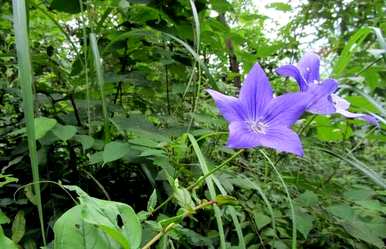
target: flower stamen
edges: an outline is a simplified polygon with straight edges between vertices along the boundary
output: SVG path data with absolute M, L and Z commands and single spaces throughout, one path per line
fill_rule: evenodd
M 261 121 L 247 121 L 247 123 L 251 131 L 255 133 L 264 134 L 266 133 L 266 130 L 268 126 L 263 122 Z

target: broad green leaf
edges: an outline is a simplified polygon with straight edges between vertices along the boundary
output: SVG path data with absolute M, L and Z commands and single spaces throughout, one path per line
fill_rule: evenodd
M 113 141 L 115 142 L 111 142 L 105 145 L 103 153 L 103 160 L 104 164 L 110 162 L 120 159 L 126 155 L 129 151 L 130 148 L 128 144 L 126 143 L 119 142 Z
M 353 219 L 354 215 L 354 211 L 352 207 L 348 205 L 344 204 L 336 204 L 338 205 L 334 205 L 327 208 L 328 212 L 339 218 L 346 220 L 350 220 Z
M 77 128 L 75 126 L 67 125 L 62 126 L 64 125 L 57 124 L 52 130 L 52 131 L 57 137 L 63 141 L 66 141 L 73 137 L 76 133 L 77 132 Z
M 258 229 L 260 230 L 267 225 L 271 223 L 271 217 L 270 217 L 266 215 L 261 212 L 256 212 L 252 215 L 254 216 L 254 221 Z
M 10 239 L 5 236 L 3 230 L 1 226 L 0 227 L 0 248 L 9 249 L 19 249 L 17 245 L 18 244 L 16 244 Z
M 15 243 L 19 243 L 20 241 L 23 237 L 25 233 L 26 223 L 26 221 L 24 215 L 24 211 L 22 210 L 20 210 L 16 215 L 14 220 L 12 224 L 12 239 Z
M 313 192 L 309 190 L 306 191 L 300 195 L 298 196 L 300 197 L 296 198 L 296 202 L 297 202 L 299 206 L 304 207 L 311 207 L 317 204 L 319 200 L 318 201 L 318 196 Z
M 82 144 L 83 151 L 84 151 L 91 148 L 94 144 L 95 141 L 93 137 L 86 135 L 76 135 L 74 138 L 74 139 Z
M 46 133 L 54 128 L 57 123 L 58 122 L 54 119 L 43 117 L 37 117 L 39 118 L 35 118 L 34 123 L 35 121 L 35 126 L 36 138 L 37 140 L 41 138 L 46 135 Z
M 112 240 L 101 231 L 96 227 L 83 221 L 81 213 L 83 208 L 79 205 L 72 208 L 66 212 L 55 222 L 54 227 L 54 232 L 55 236 L 54 243 L 54 249 L 120 249 L 120 246 L 116 242 Z
M 377 234 L 372 232 L 372 230 L 366 223 L 359 221 L 354 220 L 350 221 L 351 220 L 346 220 L 341 224 L 344 228 L 350 235 L 356 239 L 359 239 L 364 241 L 378 248 L 383 249 L 384 247 L 384 243 L 381 238 L 377 236 Z
M 297 209 L 296 212 L 296 226 L 299 232 L 307 239 L 308 234 L 313 227 L 313 223 L 314 219 L 311 215 L 305 212 L 300 209 Z
M 133 248 L 139 248 L 142 236 L 142 228 L 138 218 L 131 207 L 122 203 L 101 200 L 87 196 L 82 198 L 81 201 L 83 205 L 82 216 L 87 223 L 95 225 L 106 233 L 119 243 L 123 247 L 128 249 Z M 118 216 L 121 218 L 123 224 L 121 228 L 117 222 Z

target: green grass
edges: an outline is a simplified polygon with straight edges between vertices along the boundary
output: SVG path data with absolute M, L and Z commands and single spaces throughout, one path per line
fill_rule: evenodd
M 23 0 L 13 0 L 13 14 L 16 43 L 17 56 L 19 75 L 19 81 L 22 92 L 24 116 L 26 123 L 26 128 L 28 140 L 29 155 L 31 163 L 33 179 L 34 193 L 36 197 L 36 202 L 38 209 L 42 238 L 44 245 L 46 245 L 45 234 L 41 196 L 39 170 L 35 133 L 34 114 L 34 96 L 32 90 L 32 79 L 33 77 L 30 54 L 27 21 L 27 17 L 25 1 Z

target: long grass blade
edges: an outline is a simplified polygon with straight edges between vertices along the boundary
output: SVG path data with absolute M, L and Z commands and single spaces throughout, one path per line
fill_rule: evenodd
M 384 178 L 380 175 L 353 156 L 350 152 L 345 156 L 341 156 L 340 154 L 336 153 L 335 152 L 328 149 L 322 148 L 317 148 L 321 151 L 331 155 L 347 163 L 360 171 L 368 177 L 375 183 L 382 187 L 382 188 L 386 189 L 386 182 Z
M 196 155 L 199 161 L 199 164 L 204 175 L 208 174 L 209 170 L 206 161 L 196 140 L 191 134 L 188 134 L 188 137 L 192 145 Z M 221 217 L 221 212 L 218 206 L 214 204 L 214 210 L 220 237 L 220 248 L 222 249 L 226 249 L 225 235 L 223 227 L 223 223 Z M 215 200 L 216 196 L 216 192 L 214 187 L 213 180 L 212 176 L 210 176 L 205 179 L 209 192 L 211 199 Z
M 107 111 L 107 107 L 104 92 L 104 81 L 103 68 L 99 51 L 96 37 L 95 33 L 90 33 L 89 38 L 93 56 L 94 58 L 94 65 L 96 74 L 96 78 L 99 89 L 102 102 L 102 109 L 104 121 L 104 129 L 105 141 L 109 141 L 109 121 Z
M 277 175 L 286 193 L 288 200 L 290 208 L 292 221 L 292 240 L 291 247 L 292 249 L 296 249 L 297 247 L 297 237 L 296 220 L 295 209 L 287 186 L 279 171 L 277 169 L 275 165 L 265 152 L 263 150 L 259 150 L 261 153 L 267 160 Z
M 229 209 L 230 214 L 236 230 L 237 235 L 239 240 L 239 244 L 238 248 L 240 249 L 244 249 L 246 248 L 246 244 L 244 238 L 241 226 L 239 221 L 237 217 L 236 211 L 234 207 L 230 206 Z M 228 194 L 220 182 L 217 177 L 213 176 L 213 180 L 215 184 L 223 196 Z
M 83 0 L 79 0 L 80 7 L 81 11 L 82 29 L 83 39 L 83 51 L 84 55 L 83 56 L 84 64 L 85 76 L 86 92 L 87 112 L 88 133 L 90 136 L 92 132 L 91 119 L 90 97 L 90 86 L 88 76 L 88 46 L 86 26 L 86 21 L 85 12 L 83 6 Z
M 28 144 L 30 160 L 31 162 L 34 190 L 36 198 L 42 237 L 44 245 L 46 245 L 44 224 L 42 203 L 41 200 L 39 169 L 37 154 L 35 130 L 34 117 L 34 96 L 32 90 L 32 69 L 30 55 L 28 33 L 27 29 L 26 6 L 24 0 L 13 0 L 13 14 L 14 26 L 16 42 L 17 58 L 19 70 L 19 80 L 21 87 L 23 99 L 23 106 L 26 125 Z

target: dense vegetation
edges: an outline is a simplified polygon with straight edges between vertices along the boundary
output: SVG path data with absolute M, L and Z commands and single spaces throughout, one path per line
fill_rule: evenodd
M 384 248 L 386 239 L 386 146 L 384 97 L 386 90 L 386 42 L 383 35 L 386 31 L 386 5 L 383 0 L 282 2 L 241 0 L 0 0 L 0 248 L 110 249 L 183 248 L 279 248 Z M 237 96 L 247 74 L 255 63 L 259 63 L 266 72 L 276 96 L 299 90 L 294 78 L 281 76 L 274 70 L 285 64 L 295 64 L 308 51 L 316 52 L 322 60 L 320 71 L 322 79 L 333 78 L 339 82 L 338 94 L 351 103 L 350 112 L 372 115 L 379 125 L 335 113 L 328 115 L 305 113 L 292 128 L 302 138 L 304 157 L 264 147 L 241 149 L 227 147 L 228 123 L 219 113 L 213 100 L 206 90 L 210 88 L 228 95 Z

